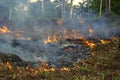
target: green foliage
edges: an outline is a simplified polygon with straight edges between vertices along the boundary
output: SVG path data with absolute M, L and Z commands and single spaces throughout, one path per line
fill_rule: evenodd
M 90 72 L 90 69 L 87 67 L 81 66 L 80 69 L 80 71 L 86 72 Z
M 116 78 L 111 79 L 113 80 L 120 80 L 120 77 Z
M 47 78 L 48 76 L 47 72 L 43 71 L 41 72 L 39 72 L 40 77 L 43 79 Z
M 99 75 L 102 79 L 103 80 L 105 79 L 106 73 L 105 72 L 101 72 Z
M 76 77 L 72 80 L 78 80 L 80 79 Z
M 22 20 L 20 21 L 27 19 L 37 19 L 35 20 L 40 19 L 59 19 L 61 18 L 62 10 L 61 12 L 62 8 L 62 4 L 61 0 L 56 0 L 53 2 L 52 2 L 49 0 L 45 0 L 44 3 L 44 17 L 42 14 L 42 4 L 41 0 L 35 3 L 30 3 L 26 0 L 1 0 L 0 3 L 0 5 L 5 7 L 8 8 L 8 12 L 0 11 L 0 15 L 3 14 L 6 16 L 8 16 L 9 14 L 9 18 L 11 16 L 12 20 L 16 21 L 18 20 Z M 89 2 L 88 4 L 88 0 L 83 1 L 85 2 L 79 3 L 79 5 L 75 5 L 73 11 L 73 17 L 76 18 L 82 18 L 82 17 L 84 18 L 88 16 L 89 15 L 93 15 L 93 13 L 98 14 L 99 14 L 100 6 L 100 0 L 91 0 L 90 4 L 90 8 L 88 8 Z M 114 15 L 120 15 L 120 0 L 111 0 L 111 14 Z M 67 2 L 65 2 L 66 6 L 66 17 L 67 19 L 70 15 L 70 10 L 71 6 L 70 2 L 68 5 L 68 0 L 64 0 Z M 102 11 L 102 15 L 104 15 L 105 11 L 105 0 L 101 0 L 103 1 Z M 23 10 L 25 9 L 25 5 L 28 9 L 29 10 Z M 11 12 L 12 10 L 11 14 L 10 16 L 10 10 Z M 89 9 L 89 13 L 88 15 L 88 11 Z
M 86 80 L 86 76 L 82 76 L 80 80 Z
M 120 5 L 119 7 L 120 3 L 120 0 L 111 0 L 111 14 L 114 15 L 120 15 Z M 99 14 L 100 6 L 100 0 L 91 0 L 91 6 L 90 6 L 92 10 L 98 14 Z M 104 15 L 105 11 L 105 1 L 107 0 L 102 0 L 102 5 L 103 3 L 102 10 L 102 15 Z
M 120 0 L 111 0 L 111 10 L 113 15 L 120 15 Z
M 100 7 L 100 0 L 92 0 L 91 2 L 91 6 L 90 6 L 93 11 L 97 14 L 99 13 Z M 102 12 L 105 12 L 105 4 L 103 4 L 102 8 Z M 105 3 L 105 0 L 103 0 L 103 3 Z

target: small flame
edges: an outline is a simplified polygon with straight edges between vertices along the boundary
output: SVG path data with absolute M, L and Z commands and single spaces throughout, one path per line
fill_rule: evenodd
M 6 26 L 5 24 L 4 26 L 0 28 L 0 33 L 7 33 L 11 31 L 6 27 Z
M 20 37 L 22 35 L 18 33 L 17 32 L 16 37 Z
M 52 41 L 49 35 L 47 38 L 47 39 L 44 40 L 44 44 L 51 43 Z
M 94 48 L 94 47 L 96 44 L 92 42 L 88 41 L 85 41 L 85 45 L 86 43 L 90 48 Z
M 85 37 L 84 36 L 80 34 L 79 37 L 79 39 L 85 40 Z
M 70 71 L 70 69 L 66 67 L 64 67 L 59 70 L 63 71 Z
M 32 38 L 28 36 L 23 36 L 25 32 L 26 31 L 21 31 L 17 30 L 19 31 L 13 31 L 17 34 L 15 34 L 15 38 L 18 40 L 31 40 Z
M 61 26 L 63 23 L 63 21 L 62 20 L 58 20 L 56 23 Z
M 53 68 L 49 68 L 49 65 L 46 63 L 48 62 L 42 61 L 40 67 L 37 69 L 40 71 L 48 71 L 46 72 L 51 71 L 55 71 L 55 68 L 51 67 Z
M 53 36 L 48 35 L 46 40 L 45 38 L 44 40 L 44 44 L 47 44 L 53 42 L 58 42 L 58 40 L 62 37 L 58 37 L 56 33 L 55 32 Z
M 56 33 L 53 35 L 53 42 L 58 42 L 57 36 Z
M 55 68 L 49 68 L 39 67 L 38 71 L 47 71 L 45 72 L 51 71 L 51 72 L 55 71 Z
M 92 36 L 94 32 L 95 31 L 91 28 L 89 28 L 89 36 Z
M 6 64 L 8 69 L 11 70 L 13 70 L 13 64 L 11 62 L 7 62 Z
M 67 32 L 67 30 L 65 28 L 63 32 L 65 35 Z
M 103 44 L 107 44 L 111 41 L 104 40 L 101 40 L 99 41 Z

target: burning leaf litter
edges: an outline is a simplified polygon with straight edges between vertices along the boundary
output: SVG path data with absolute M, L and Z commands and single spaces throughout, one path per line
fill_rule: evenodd
M 19 55 L 23 60 L 29 61 L 34 63 L 35 62 L 34 66 L 39 67 L 39 69 L 41 71 L 55 71 L 55 68 L 62 68 L 59 70 L 66 71 L 70 71 L 70 69 L 66 67 L 69 67 L 75 63 L 79 63 L 82 60 L 91 56 L 95 56 L 95 53 L 91 52 L 90 50 L 94 48 L 96 46 L 100 44 L 106 44 L 110 43 L 110 40 L 107 40 L 96 38 L 96 42 L 93 40 L 92 39 L 90 40 L 85 37 L 80 32 L 80 31 L 74 29 L 70 30 L 64 29 L 64 30 L 59 32 L 59 31 L 53 33 L 53 35 L 47 34 L 47 36 L 44 36 L 44 38 L 33 41 L 34 39 L 30 38 L 32 37 L 24 36 L 26 34 L 25 31 L 12 31 L 15 32 L 15 36 L 7 35 L 13 37 L 11 42 L 7 42 L 3 39 L 0 39 L 4 41 L 2 44 L 1 52 L 3 50 L 3 52 L 7 53 L 11 53 Z M 0 33 L 11 33 L 13 32 L 6 27 L 8 26 L 4 26 L 0 28 Z M 92 37 L 94 33 L 94 30 L 91 28 L 88 29 L 89 35 L 91 37 Z M 10 63 L 8 62 L 7 61 L 7 65 L 10 70 L 12 70 L 12 67 Z M 45 62 L 43 67 L 40 67 L 38 66 L 43 65 L 43 62 Z M 4 49 L 3 49 L 6 45 L 7 46 L 4 51 Z M 25 53 L 24 57 L 23 54 L 23 53 Z M 50 66 L 51 66 L 51 68 L 47 67 Z M 6 51 L 7 48 L 8 51 Z M 113 39 L 112 37 L 111 40 Z M 27 59 L 25 58 L 28 57 Z M 43 68 L 46 67 L 48 68 Z
M 11 31 L 6 27 L 8 26 L 4 25 L 0 28 L 0 33 L 7 33 Z
M 113 38 L 107 39 L 97 38 L 91 39 L 87 38 L 83 35 L 77 30 L 69 30 L 65 29 L 61 32 L 55 32 L 51 35 L 52 34 L 48 34 L 39 39 L 35 40 L 27 35 L 26 35 L 25 31 L 13 31 L 9 30 L 6 26 L 0 28 L 0 34 L 1 36 L 4 35 L 4 37 L 12 37 L 10 41 L 11 42 L 6 41 L 7 38 L 3 39 L 4 38 L 0 37 L 0 42 L 1 46 L 0 51 L 2 51 L 5 53 L 12 53 L 18 55 L 19 55 L 19 57 L 23 59 L 19 60 L 17 61 L 19 62 L 14 62 L 9 55 L 8 58 L 7 56 L 8 60 L 5 64 L 0 63 L 1 66 L 5 66 L 5 70 L 10 71 L 10 73 L 16 71 L 17 71 L 18 74 L 21 74 L 34 76 L 38 75 L 43 77 L 41 78 L 46 78 L 46 75 L 50 73 L 52 73 L 61 72 L 61 71 L 66 73 L 67 72 L 71 73 L 73 71 L 80 70 L 81 74 L 83 72 L 91 72 L 91 70 L 87 67 L 89 66 L 83 66 L 86 65 L 86 62 L 93 65 L 93 64 L 95 65 L 94 61 L 91 60 L 90 57 L 97 57 L 96 52 L 93 51 L 94 49 L 100 45 L 104 45 L 109 44 L 113 41 L 117 40 L 118 42 L 119 38 L 111 37 Z M 89 32 L 89 36 L 91 37 L 94 35 L 94 31 L 91 27 L 88 32 Z M 14 75 L 13 78 L 16 78 L 17 75 Z M 15 33 L 13 37 L 13 34 L 12 36 L 10 35 L 14 33 Z M 81 64 L 82 62 L 82 66 L 79 65 L 79 63 Z M 20 60 L 25 60 L 25 62 L 23 61 Z M 98 65 L 98 64 L 99 63 L 95 64 Z M 23 66 L 21 67 L 20 67 L 21 65 Z M 24 64 L 25 67 L 23 67 Z M 5 34 L 8 33 L 10 34 Z M 14 59 L 16 60 L 15 57 Z M 106 65 L 101 65 L 104 66 Z M 23 54 L 24 52 L 24 56 Z M 94 71 L 93 73 L 95 73 Z

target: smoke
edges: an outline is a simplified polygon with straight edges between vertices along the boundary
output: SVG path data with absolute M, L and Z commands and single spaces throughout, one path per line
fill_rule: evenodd
M 6 13 L 7 13 L 9 14 L 8 17 L 11 15 L 9 13 L 11 11 L 10 7 L 12 7 L 12 12 L 11 16 L 12 16 L 11 20 L 14 28 L 13 28 L 9 27 L 11 25 L 7 25 L 8 27 L 9 28 L 10 28 L 11 32 L 7 34 L 0 34 L 0 47 L 1 45 L 0 51 L 6 53 L 10 53 L 15 54 L 22 58 L 23 60 L 27 61 L 31 61 L 33 62 L 45 60 L 45 61 L 55 63 L 55 64 L 60 62 L 62 58 L 62 61 L 60 64 L 62 64 L 62 62 L 70 62 L 69 63 L 73 62 L 71 61 L 76 62 L 84 57 L 81 57 L 85 55 L 88 53 L 88 50 L 81 48 L 82 45 L 78 46 L 79 50 L 75 52 L 71 52 L 67 53 L 63 51 L 65 50 L 61 50 L 61 43 L 55 43 L 55 42 L 48 44 L 44 44 L 44 39 L 49 35 L 54 35 L 52 34 L 57 33 L 60 35 L 64 35 L 64 29 L 71 31 L 72 29 L 76 30 L 86 37 L 87 38 L 91 37 L 93 38 L 95 37 L 108 38 L 113 35 L 112 33 L 116 34 L 116 32 L 120 32 L 118 25 L 117 24 L 115 28 L 114 26 L 113 28 L 114 24 L 112 26 L 106 18 L 100 18 L 96 17 L 96 15 L 92 13 L 91 17 L 90 15 L 86 15 L 83 13 L 84 11 L 81 12 L 81 17 L 80 17 L 76 20 L 74 17 L 76 16 L 73 16 L 73 20 L 69 19 L 69 16 L 66 16 L 66 20 L 62 25 L 58 25 L 56 22 L 56 20 L 51 19 L 54 18 L 59 14 L 61 14 L 59 10 L 53 9 L 53 7 L 47 4 L 45 4 L 45 9 L 44 16 L 42 16 L 41 6 L 41 2 L 40 1 L 37 3 L 30 3 L 29 1 L 25 0 L 14 0 L 10 2 L 7 0 L 1 0 L 0 2 L 0 6 L 2 6 L 10 10 L 8 12 L 4 12 L 2 13 L 0 10 L 0 14 Z M 20 40 L 16 39 L 16 32 L 14 31 L 23 31 L 19 33 L 21 36 L 21 38 L 32 38 L 29 40 Z M 92 36 L 89 36 L 89 28 L 91 28 L 95 31 L 94 32 Z M 67 11 L 66 9 L 66 14 L 69 14 L 69 10 Z M 62 43 L 71 44 L 68 42 L 64 42 Z M 73 14 L 75 14 L 74 11 Z M 3 21 L 5 21 L 4 18 Z M 57 17 L 58 18 L 61 16 Z M 75 59 L 72 58 L 74 58 L 75 56 Z

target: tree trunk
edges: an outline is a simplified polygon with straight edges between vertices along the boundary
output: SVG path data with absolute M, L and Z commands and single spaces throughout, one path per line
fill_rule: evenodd
M 12 7 L 10 7 L 9 10 L 9 20 L 11 20 L 12 16 Z
M 90 1 L 92 0 L 88 0 L 88 6 L 87 4 L 88 10 L 88 17 L 89 19 L 90 11 Z
M 109 14 L 111 10 L 111 0 L 109 0 Z
M 106 6 L 105 15 L 108 16 L 110 15 L 110 3 L 111 5 L 110 0 L 106 0 Z
M 42 0 L 42 16 L 44 16 L 44 0 Z
M 65 18 L 65 0 L 62 0 L 62 19 L 64 22 Z
M 100 0 L 100 7 L 99 16 L 103 15 L 102 14 L 102 0 Z
M 73 0 L 71 0 L 71 4 L 70 13 L 70 19 L 72 19 L 73 9 Z

